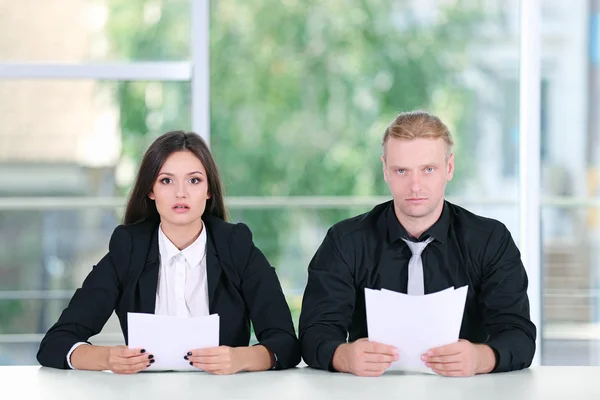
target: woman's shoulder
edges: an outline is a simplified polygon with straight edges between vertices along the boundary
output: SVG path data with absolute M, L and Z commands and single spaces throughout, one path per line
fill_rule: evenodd
M 219 218 L 210 215 L 202 217 L 205 223 L 208 231 L 213 237 L 220 238 L 228 238 L 233 235 L 237 235 L 241 233 L 243 235 L 251 235 L 251 231 L 247 225 L 241 222 L 234 223 L 225 221 Z
M 230 253 L 233 258 L 245 258 L 252 250 L 255 247 L 251 230 L 245 223 L 240 222 L 234 223 L 225 221 L 216 217 L 211 216 L 207 217 L 203 217 L 210 240 L 214 243 L 214 247 L 218 253 L 223 254 Z
M 203 217 L 207 230 L 208 237 L 210 238 L 209 248 L 216 252 L 223 268 L 227 276 L 236 284 L 244 273 L 248 266 L 248 262 L 252 257 L 253 252 L 257 249 L 252 239 L 252 234 L 247 225 L 241 222 L 234 223 L 228 222 L 218 218 L 211 216 L 207 218 Z
M 129 224 L 122 224 L 117 226 L 114 230 L 111 236 L 109 246 L 112 249 L 129 245 L 134 241 L 147 240 L 149 241 L 153 232 L 155 232 L 158 226 L 158 223 L 154 221 L 145 221 Z

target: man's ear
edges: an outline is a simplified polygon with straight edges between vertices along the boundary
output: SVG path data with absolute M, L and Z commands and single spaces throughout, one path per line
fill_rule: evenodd
M 455 168 L 454 159 L 454 154 L 450 154 L 447 164 L 447 181 L 451 181 L 452 180 Z
M 385 155 L 382 155 L 381 157 L 383 173 L 385 182 L 388 183 L 389 183 L 388 171 L 387 170 L 386 166 Z

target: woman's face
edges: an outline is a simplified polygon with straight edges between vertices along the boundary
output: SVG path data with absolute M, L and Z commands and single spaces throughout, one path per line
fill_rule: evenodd
M 205 209 L 207 200 L 211 197 L 208 188 L 207 174 L 201 161 L 190 151 L 178 151 L 170 155 L 160 169 L 151 191 L 148 195 L 150 199 L 154 200 L 163 226 L 178 227 L 183 227 L 200 222 Z

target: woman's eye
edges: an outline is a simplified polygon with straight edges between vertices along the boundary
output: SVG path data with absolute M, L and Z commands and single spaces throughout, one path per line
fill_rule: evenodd
M 164 184 L 168 184 L 172 182 L 173 181 L 169 178 L 164 178 L 159 181 Z

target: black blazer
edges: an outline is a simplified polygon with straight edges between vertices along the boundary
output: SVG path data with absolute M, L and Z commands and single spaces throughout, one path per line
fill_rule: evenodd
M 294 367 L 299 363 L 301 355 L 299 342 L 295 333 L 290 311 L 274 269 L 253 242 L 251 231 L 244 223 L 232 224 L 211 216 L 204 216 L 203 220 L 207 229 L 206 257 L 209 310 L 211 314 L 218 313 L 220 317 L 220 344 L 235 347 L 248 345 L 250 337 L 250 321 L 252 321 L 258 341 L 277 356 L 276 370 Z M 77 289 L 67 307 L 42 340 L 36 357 L 42 366 L 69 369 L 65 356 L 76 342 L 85 342 L 92 336 L 100 332 L 114 310 L 118 316 L 125 340 L 127 341 L 127 312 L 154 313 L 160 262 L 158 242 L 158 224 L 155 220 L 117 227 L 110 240 L 108 253 L 92 270 L 85 280 L 81 288 Z

